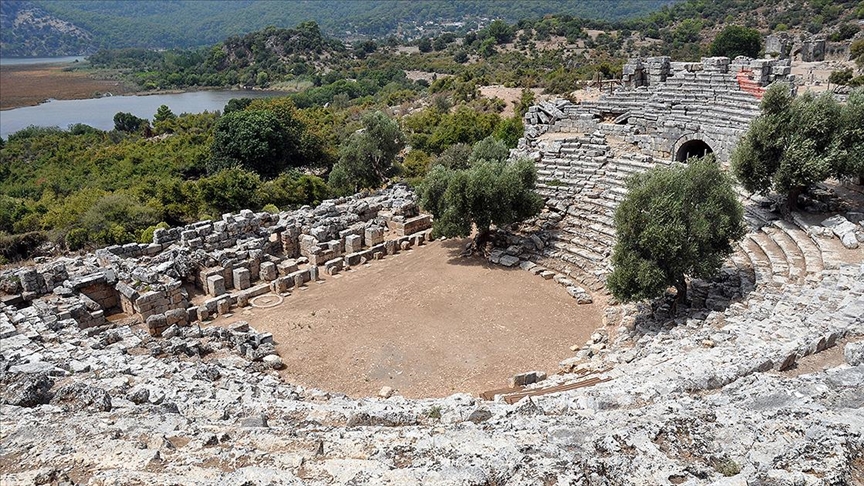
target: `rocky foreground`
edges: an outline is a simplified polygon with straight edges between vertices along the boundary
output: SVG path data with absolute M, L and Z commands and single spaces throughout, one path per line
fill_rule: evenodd
M 523 399 L 512 405 L 459 395 L 433 400 L 409 400 L 399 397 L 357 400 L 282 383 L 264 362 L 249 361 L 249 350 L 266 344 L 256 332 L 240 323 L 231 329 L 189 327 L 170 337 L 151 337 L 143 327 L 79 330 L 72 320 L 44 323 L 33 306 L 12 314 L 12 324 L 29 332 L 6 333 L 2 342 L 2 448 L 0 458 L 4 484 L 559 484 L 861 484 L 864 473 L 864 265 L 853 264 L 823 271 L 820 280 L 759 289 L 726 309 L 675 320 L 652 319 L 644 312 L 624 317 L 618 335 L 603 352 L 576 369 L 610 380 L 587 388 Z M 794 366 L 822 353 L 840 357 L 826 369 L 798 375 Z M 575 373 L 553 376 L 548 382 L 577 382 L 583 375 Z
M 675 316 L 666 306 L 618 306 L 608 309 L 604 325 L 575 356 L 561 364 L 564 372 L 528 387 L 536 394 L 516 401 L 511 393 L 488 402 L 462 393 L 444 399 L 410 400 L 400 397 L 359 399 L 283 383 L 274 370 L 282 366 L 270 336 L 235 318 L 226 328 L 200 324 L 212 311 L 224 315 L 249 303 L 245 293 L 282 292 L 287 285 L 302 285 L 321 259 L 323 270 L 335 272 L 339 262 L 376 260 L 397 250 L 396 240 L 379 242 L 385 222 L 405 226 L 421 217 L 406 213 L 412 196 L 400 188 L 364 199 L 351 198 L 271 218 L 266 215 L 226 215 L 223 222 L 181 231 L 176 241 L 129 247 L 130 257 L 104 251 L 4 273 L 4 288 L 22 292 L 0 300 L 0 472 L 3 484 L 171 485 L 240 484 L 650 485 L 669 484 L 823 485 L 862 484 L 864 470 L 864 262 L 842 244 L 842 231 L 777 221 L 750 234 L 715 282 L 692 281 L 694 308 Z M 573 287 L 562 269 L 549 270 L 537 250 L 550 247 L 548 239 L 512 236 L 505 250 L 492 252 L 494 261 L 554 278 L 570 291 Z M 309 240 L 322 241 L 344 230 L 345 246 L 363 237 L 371 247 L 328 260 L 342 244 L 296 245 Z M 209 300 L 196 306 L 174 278 L 196 278 L 206 281 Z M 114 304 L 110 284 L 118 291 L 126 320 L 106 316 L 97 301 Z M 165 287 L 164 305 L 191 306 L 169 323 L 176 309 L 158 311 L 147 297 Z M 299 246 L 307 254 L 290 262 L 280 255 Z M 196 273 L 188 255 L 200 257 L 204 273 Z M 401 237 L 403 245 L 423 244 L 421 237 Z M 260 284 L 247 281 L 249 274 L 260 275 Z M 213 275 L 210 260 L 223 262 Z M 860 223 L 849 223 L 857 239 Z M 230 293 L 223 280 L 234 276 Z M 212 228 L 203 240 L 197 230 Z

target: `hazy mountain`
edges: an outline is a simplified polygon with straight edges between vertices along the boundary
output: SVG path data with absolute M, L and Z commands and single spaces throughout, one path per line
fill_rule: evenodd
M 315 20 L 326 34 L 346 39 L 395 35 L 410 38 L 439 31 L 442 27 L 457 31 L 471 29 L 497 18 L 512 22 L 525 18 L 535 18 L 550 14 L 563 14 L 612 21 L 644 15 L 680 0 L 550 0 L 529 2 L 509 0 L 483 1 L 395 0 L 297 0 L 288 2 L 256 0 L 195 1 L 177 0 L 156 1 L 134 0 L 34 0 L 30 1 L 4 0 L 2 4 L 2 56 L 33 56 L 83 54 L 102 48 L 129 47 L 165 48 L 201 46 L 215 43 L 229 36 L 255 31 L 268 26 L 291 27 L 305 21 Z

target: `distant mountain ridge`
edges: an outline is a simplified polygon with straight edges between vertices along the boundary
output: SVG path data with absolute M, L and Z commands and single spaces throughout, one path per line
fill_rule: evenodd
M 342 39 L 381 38 L 393 35 L 410 38 L 436 32 L 446 22 L 452 30 L 477 28 L 478 23 L 498 18 L 511 22 L 526 18 L 536 18 L 551 14 L 562 14 L 611 21 L 642 16 L 682 0 L 552 0 L 531 2 L 508 0 L 485 1 L 471 0 L 458 1 L 330 0 L 299 0 L 288 2 L 252 0 L 198 1 L 171 0 L 159 1 L 129 0 L 4 0 L 0 12 L 0 55 L 9 57 L 89 54 L 103 48 L 141 47 L 148 48 L 186 48 L 213 44 L 231 35 L 240 35 L 270 26 L 291 27 L 309 20 L 317 22 L 325 33 Z

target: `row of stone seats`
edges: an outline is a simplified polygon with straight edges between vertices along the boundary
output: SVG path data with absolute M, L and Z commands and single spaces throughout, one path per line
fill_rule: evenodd
M 740 269 L 742 260 L 755 272 L 755 286 L 781 287 L 789 283 L 802 284 L 820 279 L 825 266 L 821 250 L 809 236 L 797 226 L 781 220 L 775 220 L 769 225 L 748 234 L 738 245 L 738 252 L 733 257 Z

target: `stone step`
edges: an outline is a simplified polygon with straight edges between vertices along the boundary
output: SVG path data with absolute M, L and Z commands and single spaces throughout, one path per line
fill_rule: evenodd
M 788 283 L 789 273 L 789 265 L 782 250 L 769 235 L 761 231 L 749 234 L 748 237 L 757 244 L 762 251 L 767 256 L 775 281 L 781 284 Z
M 614 228 L 614 219 L 609 210 L 605 208 L 599 210 L 595 210 L 596 206 L 587 208 L 582 205 L 574 204 L 568 207 L 567 214 L 580 220 L 588 221 L 591 222 Z
M 843 263 L 842 253 L 844 249 L 839 239 L 814 236 L 809 236 L 812 234 L 808 230 L 810 225 L 800 217 L 797 213 L 793 213 L 793 219 L 795 223 L 810 239 L 818 249 L 822 260 L 823 269 L 836 269 L 839 265 Z
M 571 227 L 565 229 L 554 237 L 559 241 L 565 242 L 571 245 L 574 239 L 578 240 L 581 246 L 588 248 L 597 253 L 603 255 L 608 255 L 614 245 L 615 240 L 607 235 L 601 233 L 589 228 Z
M 739 244 L 741 251 L 746 255 L 750 262 L 755 275 L 755 286 L 775 286 L 779 287 L 781 285 L 774 281 L 773 275 L 770 262 L 767 257 L 757 243 L 749 238 L 745 237 Z
M 797 283 L 803 283 L 806 275 L 806 267 L 803 255 L 798 247 L 788 234 L 782 230 L 774 226 L 766 226 L 761 230 L 769 235 L 772 240 L 781 250 L 788 265 L 788 270 L 790 279 Z
M 742 296 L 746 296 L 755 288 L 756 278 L 754 267 L 747 254 L 739 250 L 733 253 L 730 257 L 730 259 L 737 269 L 740 282 L 740 291 Z
M 587 244 L 582 242 L 577 239 L 573 239 L 566 242 L 560 241 L 552 243 L 552 246 L 558 250 L 574 255 L 577 259 L 585 262 L 585 266 L 590 267 L 600 267 L 604 265 L 605 260 L 605 256 L 591 249 Z
M 609 242 L 610 246 L 614 243 L 616 236 L 614 227 L 604 224 L 582 220 L 568 218 L 567 222 L 562 226 L 563 230 L 576 235 L 580 235 L 593 240 L 604 242 Z
M 803 256 L 805 268 L 806 278 L 811 280 L 816 279 L 821 280 L 821 273 L 824 269 L 822 257 L 820 249 L 810 238 L 807 234 L 798 227 L 784 220 L 776 220 L 771 224 L 785 233 L 787 237 L 793 241 Z

